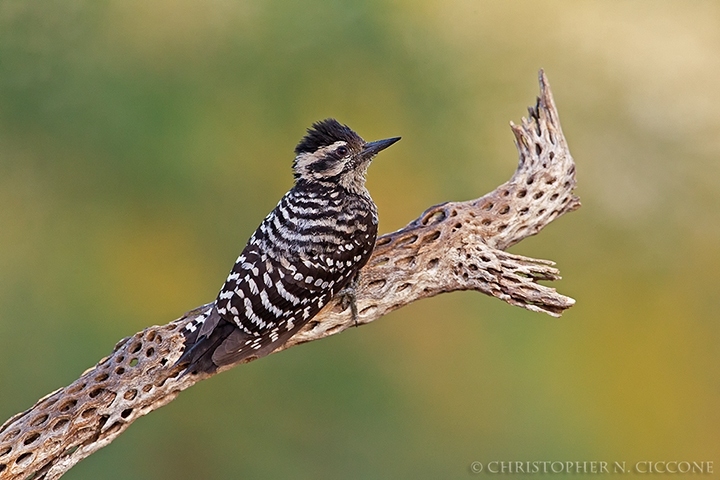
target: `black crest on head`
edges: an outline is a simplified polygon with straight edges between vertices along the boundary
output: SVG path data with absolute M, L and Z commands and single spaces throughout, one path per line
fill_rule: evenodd
M 328 146 L 338 141 L 344 141 L 351 145 L 359 145 L 363 143 L 362 138 L 346 125 L 339 123 L 336 119 L 329 118 L 315 123 L 307 131 L 307 133 L 296 147 L 295 154 L 306 153 L 311 153 L 316 151 L 321 147 Z

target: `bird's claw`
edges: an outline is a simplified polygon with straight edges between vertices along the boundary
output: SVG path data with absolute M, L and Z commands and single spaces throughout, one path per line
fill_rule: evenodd
M 355 327 L 359 326 L 358 321 L 358 312 L 357 305 L 356 288 L 358 284 L 359 275 L 356 275 L 351 282 L 338 293 L 341 299 L 341 304 L 344 310 L 350 307 L 352 317 Z

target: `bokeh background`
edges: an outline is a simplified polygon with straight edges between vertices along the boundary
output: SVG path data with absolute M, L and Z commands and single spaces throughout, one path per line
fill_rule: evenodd
M 515 253 L 556 260 L 565 278 L 554 286 L 579 302 L 559 320 L 529 312 L 473 292 L 447 294 L 411 305 L 370 325 L 263 359 L 198 384 L 169 405 L 138 421 L 114 443 L 73 468 L 67 479 L 384 478 L 464 478 L 475 460 L 720 461 L 720 323 L 720 4 L 713 1 L 501 1 L 75 0 L 1 0 L 0 15 L 0 421 L 31 406 L 40 396 L 67 384 L 111 350 L 116 341 L 151 324 L 162 324 L 213 298 L 248 236 L 291 184 L 292 149 L 311 122 L 333 115 L 371 139 L 402 135 L 404 140 L 377 158 L 369 173 L 369 187 L 379 207 L 382 232 L 398 229 L 435 202 L 476 198 L 511 176 L 517 159 L 508 122 L 518 121 L 537 94 L 537 69 L 546 68 L 577 168 L 582 208 L 512 248 Z

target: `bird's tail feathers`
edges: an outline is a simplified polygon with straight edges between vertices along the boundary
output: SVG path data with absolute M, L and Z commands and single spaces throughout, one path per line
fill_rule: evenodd
M 182 375 L 190 373 L 214 373 L 220 366 L 235 364 L 245 359 L 249 360 L 259 358 L 267 355 L 283 344 L 296 333 L 298 332 L 305 322 L 297 322 L 289 329 L 285 329 L 274 335 L 252 335 L 239 328 L 235 323 L 225 320 L 214 305 L 205 318 L 199 318 L 182 329 L 185 337 L 185 350 L 176 364 L 187 364 L 186 368 Z
M 213 354 L 218 348 L 238 327 L 226 321 L 219 315 L 217 308 L 213 306 L 207 317 L 189 324 L 182 330 L 185 337 L 185 350 L 175 365 L 187 365 L 182 375 L 190 373 L 213 373 L 219 366 L 213 362 Z

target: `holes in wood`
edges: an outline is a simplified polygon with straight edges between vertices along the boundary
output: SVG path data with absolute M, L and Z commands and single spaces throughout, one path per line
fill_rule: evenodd
M 16 464 L 21 466 L 25 466 L 26 464 L 30 463 L 30 460 L 33 454 L 33 452 L 26 452 L 18 457 L 15 461 Z
M 67 394 L 74 394 L 81 391 L 85 388 L 87 384 L 83 382 L 76 385 L 69 387 L 66 391 Z
M 397 246 L 408 245 L 412 244 L 416 242 L 418 238 L 418 236 L 414 234 L 410 235 L 402 238 L 397 241 Z
M 395 261 L 395 266 L 400 267 L 413 267 L 415 264 L 415 257 L 413 256 L 408 256 L 399 259 Z
M 23 444 L 27 446 L 35 442 L 40 438 L 40 434 L 36 432 L 37 433 L 33 433 L 27 437 L 23 440 Z
M 549 155 L 550 160 L 553 160 L 555 158 L 555 154 L 552 150 L 551 152 L 550 150 Z
M 81 414 L 82 417 L 87 419 L 93 416 L 97 410 L 95 407 L 92 407 L 85 409 Z
M 504 231 L 507 227 L 509 225 L 503 224 L 502 224 L 498 226 L 497 231 L 500 232 Z
M 527 195 L 527 191 L 526 189 L 522 189 L 517 193 L 517 197 L 519 198 L 523 198 Z
M 126 409 L 121 412 L 121 416 L 123 419 L 127 419 L 133 412 L 133 408 L 130 408 Z
M 483 218 L 485 219 L 481 220 L 481 224 L 484 226 L 488 226 L 492 224 L 492 220 L 489 218 Z
M 537 191 L 533 196 L 533 197 L 535 200 L 539 199 L 544 195 L 544 191 Z
M 373 305 L 371 305 L 369 306 L 364 308 L 358 312 L 358 315 L 363 316 L 369 315 L 377 309 L 377 307 Z
M 69 423 L 69 419 L 65 418 L 60 418 L 62 419 L 58 419 L 52 427 L 52 430 L 55 431 L 61 430 L 63 428 Z
M 139 362 L 139 361 L 137 357 L 133 357 L 130 361 L 129 364 L 130 367 L 135 367 Z
M 0 473 L 2 473 L 6 468 L 7 467 L 6 464 L 0 464 Z
M 0 457 L 6 456 L 6 455 L 12 451 L 12 447 L 11 446 L 7 446 L 0 450 Z
M 520 277 L 530 279 L 531 279 L 532 281 L 533 277 L 532 275 L 521 271 L 514 268 L 513 273 Z M 523 288 L 523 290 L 528 290 L 527 288 Z M 533 289 L 529 289 L 533 291 L 535 290 Z
M 115 422 L 103 433 L 107 436 L 111 435 L 119 431 L 122 427 L 122 423 L 120 422 Z
M 60 412 L 64 413 L 68 411 L 77 405 L 77 400 L 75 399 L 71 399 L 60 406 L 59 409 Z
M 131 389 L 127 391 L 126 391 L 123 396 L 124 399 L 130 401 L 134 399 L 137 395 L 137 393 L 138 393 L 136 389 Z
M 123 367 L 118 367 L 115 371 L 116 374 L 119 375 L 123 375 L 125 372 L 125 368 Z
M 150 347 L 146 352 L 146 356 L 149 358 L 155 355 L 155 349 L 152 347 Z
M 439 259 L 438 258 L 434 258 L 428 261 L 427 268 L 430 269 L 436 269 L 439 263 Z
M 30 424 L 30 426 L 35 427 L 39 426 L 43 424 L 47 421 L 49 417 L 48 414 L 41 414 L 33 419 Z
M 150 392 L 153 388 L 154 386 L 151 384 L 147 384 L 143 386 L 142 390 L 145 394 L 146 393 Z
M 491 211 L 494 207 L 494 203 L 490 202 L 482 206 L 481 208 L 486 211 Z
M 129 353 L 135 354 L 139 352 L 142 348 L 142 344 L 138 342 L 135 342 L 131 347 L 129 351 L 131 352 Z
M 76 452 L 79 449 L 80 445 L 74 445 L 64 450 L 66 451 L 62 452 L 61 457 L 66 457 L 70 456 Z
M 534 176 L 530 176 L 526 181 L 527 186 L 528 185 L 532 185 L 534 182 Z
M 560 194 L 557 193 L 553 194 L 550 198 L 551 201 L 555 201 L 558 197 L 559 195 Z
M 392 239 L 392 237 L 388 235 L 387 235 L 379 238 L 376 242 L 376 246 L 381 246 L 386 245 L 390 243 Z
M 368 284 L 368 288 L 376 290 L 378 290 L 384 287 L 387 283 L 385 279 L 378 279 L 380 280 L 375 280 L 371 282 Z
M 89 397 L 91 398 L 94 398 L 101 394 L 105 389 L 101 387 L 99 387 L 94 389 L 89 393 Z
M 152 342 L 155 338 L 156 334 L 154 331 L 150 331 L 146 336 L 146 340 L 150 342 Z
M 543 150 L 542 147 L 539 143 L 536 143 L 535 146 L 536 155 L 540 156 L 541 155 Z
M 502 206 L 499 212 L 499 214 L 504 215 L 508 213 L 510 209 L 509 205 L 506 205 Z
M 411 287 L 412 285 L 411 283 L 405 282 L 397 287 L 395 291 L 398 293 L 399 293 Z
M 375 259 L 372 263 L 373 266 L 381 266 L 386 264 L 389 262 L 389 258 L 387 257 L 381 257 L 376 260 Z
M 434 232 L 429 234 L 423 237 L 422 242 L 423 243 L 429 243 L 433 242 L 439 238 L 441 234 L 441 232 L 440 231 L 436 231 Z
M 421 224 L 426 226 L 430 225 L 434 225 L 443 221 L 447 218 L 447 214 L 443 209 L 440 209 L 427 213 L 421 220 Z
M 109 375 L 106 373 L 104 372 L 99 374 L 94 378 L 95 382 L 103 382 L 109 378 Z
M 336 325 L 326 330 L 326 332 L 331 335 L 336 333 L 343 329 L 343 325 Z M 360 315 L 360 313 L 357 314 Z
M 518 213 L 522 216 L 522 215 L 526 215 L 529 211 L 529 208 L 527 207 L 523 207 L 525 208 L 520 209 Z

